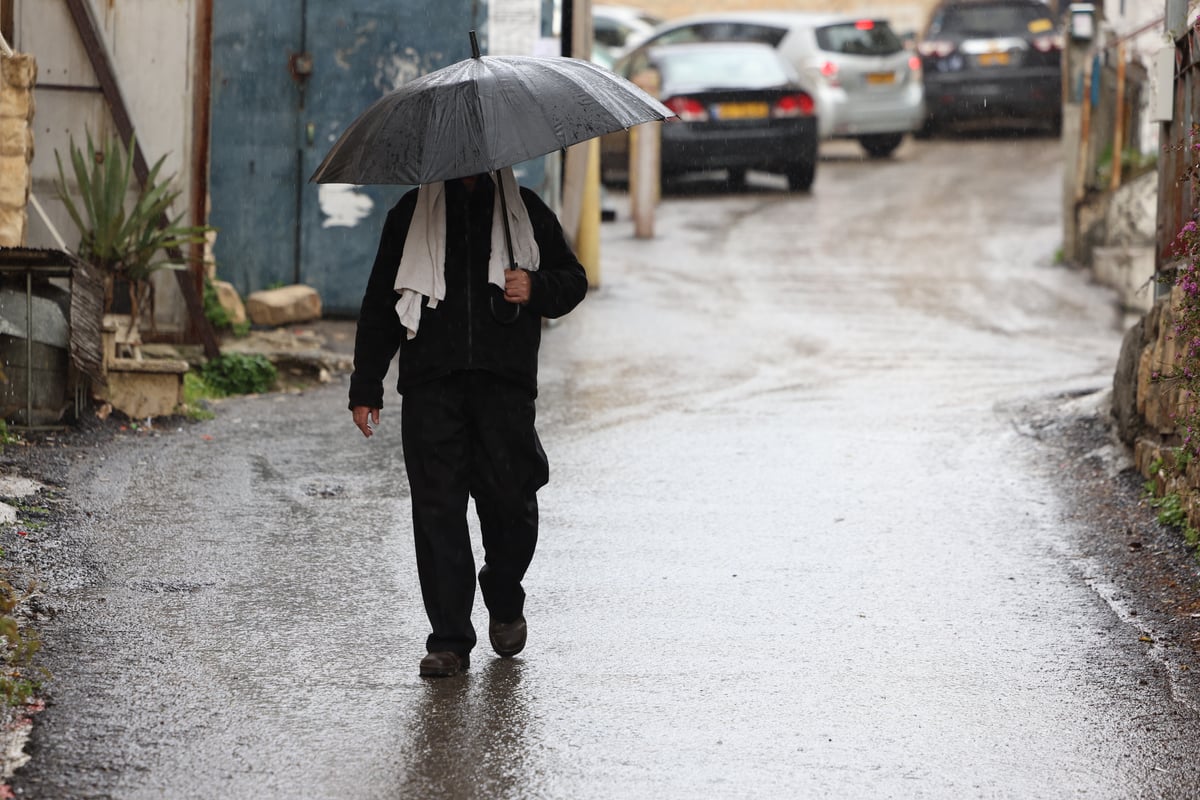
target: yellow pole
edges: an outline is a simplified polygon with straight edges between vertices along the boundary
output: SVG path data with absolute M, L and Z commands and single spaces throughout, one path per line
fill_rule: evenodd
M 586 144 L 586 168 L 576 247 L 576 254 L 586 271 L 590 288 L 597 288 L 600 284 L 600 223 L 601 219 L 600 190 L 599 139 L 591 139 Z

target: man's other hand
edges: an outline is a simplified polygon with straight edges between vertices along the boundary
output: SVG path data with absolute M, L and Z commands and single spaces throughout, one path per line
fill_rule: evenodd
M 363 406 L 356 406 L 352 408 L 353 421 L 356 427 L 363 433 L 364 437 L 369 437 L 373 435 L 373 426 L 378 426 L 380 419 L 380 409 Z

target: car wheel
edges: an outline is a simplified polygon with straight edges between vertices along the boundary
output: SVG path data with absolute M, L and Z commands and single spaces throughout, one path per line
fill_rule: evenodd
M 790 190 L 794 192 L 806 192 L 810 191 L 815 178 L 815 172 L 816 166 L 814 161 L 809 163 L 791 165 L 786 174 Z
M 862 136 L 858 139 L 861 145 L 871 158 L 885 158 L 891 156 L 901 143 L 903 138 L 903 134 L 878 134 Z

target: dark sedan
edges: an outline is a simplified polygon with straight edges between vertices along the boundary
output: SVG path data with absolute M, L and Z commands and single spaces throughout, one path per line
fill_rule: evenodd
M 1023 121 L 1058 129 L 1061 123 L 1061 63 L 1062 35 L 1057 31 L 1049 6 L 1039 0 L 945 0 L 934 9 L 918 48 L 922 62 L 928 120 L 927 132 L 951 124 L 968 121 L 1002 122 Z
M 664 177 L 699 171 L 726 170 L 733 184 L 743 183 L 747 169 L 785 174 L 793 191 L 809 191 L 814 180 L 817 157 L 817 121 L 813 98 L 799 87 L 793 68 L 770 46 L 761 44 L 724 42 L 670 45 L 645 51 L 627 65 L 628 78 L 647 69 L 656 69 L 660 77 L 662 102 L 680 118 L 662 124 L 661 166 Z M 604 148 L 605 172 L 624 171 L 628 160 L 626 138 L 611 137 Z

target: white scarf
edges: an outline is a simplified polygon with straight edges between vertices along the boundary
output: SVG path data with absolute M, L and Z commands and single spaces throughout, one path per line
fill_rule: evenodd
M 444 181 L 419 186 L 416 205 L 406 238 L 394 286 L 400 296 L 395 309 L 407 332 L 407 339 L 415 338 L 419 325 L 423 298 L 427 298 L 427 306 L 434 309 L 445 296 L 445 262 L 446 216 Z M 507 167 L 493 174 L 497 195 L 494 201 L 488 274 L 488 282 L 504 289 L 504 272 L 509 265 L 499 192 L 504 190 L 507 206 L 514 259 L 519 268 L 536 271 L 540 263 L 540 253 L 534 237 L 530 219 L 511 168 Z

